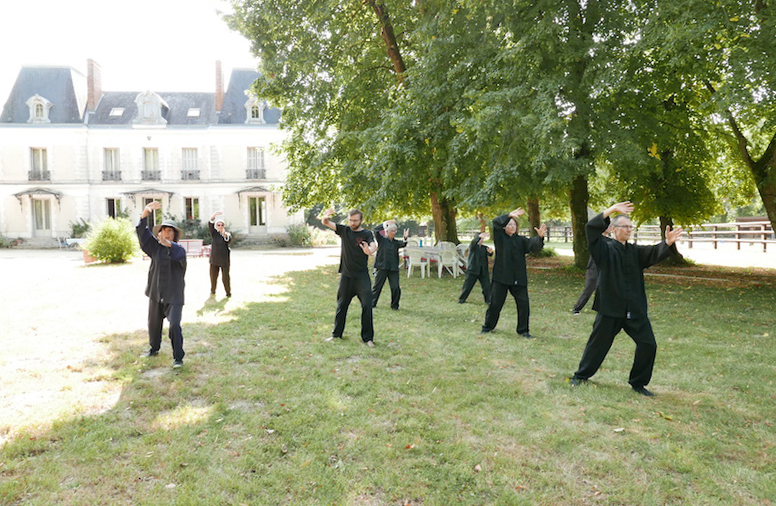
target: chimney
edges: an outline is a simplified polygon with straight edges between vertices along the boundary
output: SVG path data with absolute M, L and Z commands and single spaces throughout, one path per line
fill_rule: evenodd
M 215 109 L 217 113 L 220 113 L 222 108 L 224 97 L 222 70 L 221 61 L 216 61 L 216 81 L 215 104 Z
M 96 107 L 102 96 L 101 77 L 101 67 L 93 60 L 88 58 L 87 63 L 87 111 L 92 112 L 96 109 Z

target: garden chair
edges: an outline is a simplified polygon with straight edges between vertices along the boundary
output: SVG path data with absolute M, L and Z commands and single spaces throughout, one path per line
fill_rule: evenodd
M 414 266 L 417 265 L 420 267 L 421 275 L 422 280 L 425 276 L 428 263 L 427 259 L 425 258 L 422 250 L 413 248 L 408 248 L 404 250 L 408 258 L 407 265 L 407 277 L 411 276 Z

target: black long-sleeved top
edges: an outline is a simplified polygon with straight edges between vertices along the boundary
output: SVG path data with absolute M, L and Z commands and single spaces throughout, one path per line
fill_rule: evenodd
M 494 282 L 509 285 L 527 286 L 527 278 L 525 254 L 543 249 L 544 244 L 544 238 L 537 235 L 529 239 L 516 233 L 509 237 L 504 229 L 510 219 L 509 214 L 504 214 L 493 219 L 493 236 L 496 253 L 492 278 Z
M 669 246 L 663 241 L 656 245 L 646 246 L 627 243 L 624 245 L 616 240 L 608 240 L 601 235 L 610 224 L 610 220 L 601 213 L 590 220 L 586 225 L 586 234 L 590 253 L 599 272 L 596 292 L 593 309 L 604 315 L 621 318 L 627 318 L 630 312 L 630 319 L 647 318 L 647 300 L 645 291 L 643 270 L 667 258 L 670 252 Z
M 384 229 L 383 224 L 378 224 L 373 230 L 378 246 L 375 259 L 374 268 L 382 270 L 393 271 L 399 271 L 399 254 L 398 252 L 400 248 L 406 247 L 407 243 L 404 241 L 400 241 L 395 239 L 390 239 L 381 233 Z
M 185 284 L 184 280 L 187 263 L 185 249 L 174 241 L 169 248 L 161 245 L 148 228 L 147 223 L 147 218 L 141 218 L 136 228 L 141 249 L 150 257 L 151 261 L 145 293 L 150 299 L 169 304 L 184 304 L 184 292 Z
M 479 244 L 480 239 L 479 235 L 476 235 L 469 245 L 469 250 L 467 264 L 467 274 L 479 274 L 483 269 L 486 273 L 488 269 L 488 256 L 493 254 L 488 252 L 488 247 L 484 245 Z
M 212 240 L 210 257 L 209 261 L 211 265 L 220 266 L 228 266 L 230 262 L 230 250 L 229 243 L 231 239 L 229 235 L 229 239 L 225 239 L 215 228 L 214 223 L 208 221 L 208 227 Z

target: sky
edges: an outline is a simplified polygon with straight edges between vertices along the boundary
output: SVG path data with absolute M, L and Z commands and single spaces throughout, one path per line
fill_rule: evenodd
M 0 30 L 0 108 L 4 104 L 22 66 L 71 66 L 85 75 L 87 58 L 95 60 L 101 67 L 102 89 L 106 91 L 215 92 L 215 61 L 221 60 L 225 87 L 232 68 L 256 68 L 257 60 L 250 54 L 250 42 L 227 27 L 217 11 L 229 12 L 229 4 L 220 0 L 0 0 L 0 16 L 3 26 Z

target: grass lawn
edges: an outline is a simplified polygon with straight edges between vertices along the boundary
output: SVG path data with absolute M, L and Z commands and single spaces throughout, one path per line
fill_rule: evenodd
M 168 341 L 157 358 L 138 359 L 147 342 L 144 331 L 108 336 L 114 358 L 106 365 L 123 388 L 118 404 L 103 414 L 57 421 L 50 430 L 22 435 L 0 448 L 0 503 L 39 505 L 368 505 L 663 505 L 776 505 L 776 348 L 774 341 L 776 271 L 714 268 L 652 269 L 647 281 L 651 320 L 659 343 L 651 399 L 634 394 L 626 383 L 635 345 L 622 332 L 599 373 L 587 385 L 572 389 L 565 380 L 577 366 L 595 315 L 589 307 L 576 318 L 569 312 L 584 283 L 584 273 L 568 267 L 569 259 L 530 260 L 531 333 L 538 337 L 530 342 L 515 335 L 516 311 L 509 298 L 495 333 L 479 335 L 485 311 L 477 285 L 465 306 L 456 303 L 463 279 L 402 277 L 402 308 L 397 312 L 389 310 L 387 284 L 375 313 L 376 348 L 368 348 L 359 341 L 359 302 L 353 301 L 343 342 L 325 343 L 332 327 L 338 276 L 333 266 L 277 279 L 288 291 L 231 311 L 223 324 L 184 324 L 187 354 L 185 368 L 172 371 Z

